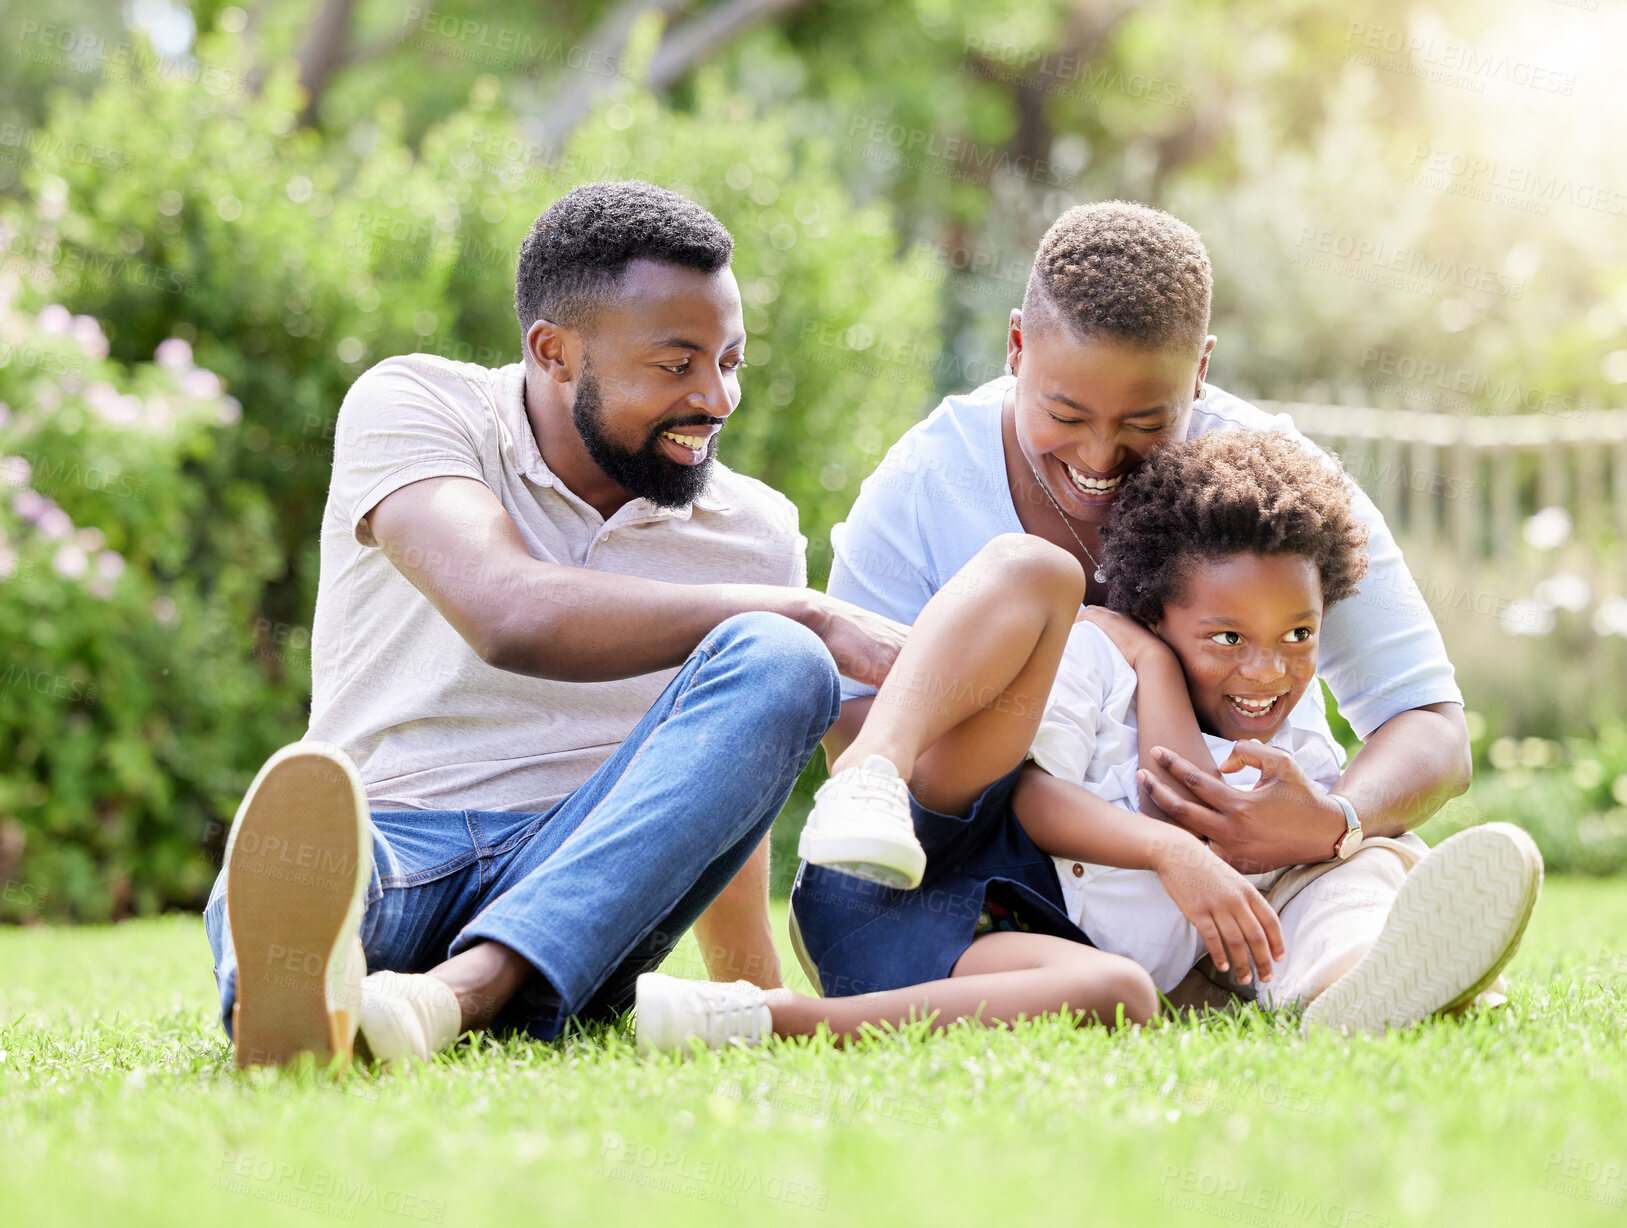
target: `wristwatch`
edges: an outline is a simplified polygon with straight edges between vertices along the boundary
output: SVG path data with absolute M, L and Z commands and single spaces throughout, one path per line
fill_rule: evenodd
M 1363 841 L 1362 827 L 1351 802 L 1343 796 L 1330 793 L 1329 797 L 1340 807 L 1344 814 L 1346 822 L 1346 829 L 1340 836 L 1336 842 L 1332 859 L 1345 860 L 1352 856 L 1360 847 Z

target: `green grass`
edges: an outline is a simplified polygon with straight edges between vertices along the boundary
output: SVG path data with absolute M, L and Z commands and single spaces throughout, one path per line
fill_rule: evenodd
M 614 1030 L 553 1045 L 483 1042 L 401 1075 L 236 1072 L 215 1019 L 207 948 L 199 922 L 181 916 L 108 928 L 9 930 L 0 934 L 0 1215 L 4 1224 L 409 1223 L 552 1225 L 641 1224 L 1251 1224 L 1285 1228 L 1416 1224 L 1621 1224 L 1627 1183 L 1627 882 L 1551 879 L 1515 965 L 1508 1010 L 1376 1038 L 1306 1040 L 1259 1013 L 1116 1035 L 1046 1022 L 1004 1033 L 964 1027 L 932 1039 L 918 1029 L 875 1039 L 851 1051 L 797 1043 L 682 1062 L 638 1060 Z M 673 957 L 683 973 L 698 966 L 689 946 Z

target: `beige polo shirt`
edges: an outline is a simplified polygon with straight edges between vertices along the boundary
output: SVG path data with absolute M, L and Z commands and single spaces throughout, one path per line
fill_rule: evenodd
M 322 528 L 319 584 L 312 641 L 313 699 L 308 737 L 339 744 L 355 759 L 374 808 L 541 811 L 572 791 L 612 754 L 678 671 L 670 670 L 607 682 L 561 682 L 523 676 L 487 665 L 377 547 L 363 518 L 391 493 L 413 482 L 446 475 L 474 478 L 492 489 L 516 524 L 533 556 L 549 562 L 679 583 L 758 583 L 798 587 L 806 584 L 806 544 L 793 503 L 766 485 L 715 463 L 706 491 L 689 507 L 670 511 L 636 499 L 606 519 L 568 489 L 547 469 L 524 411 L 522 364 L 492 369 L 425 354 L 388 359 L 360 376 L 346 396 L 336 424 L 333 475 Z M 481 560 L 466 560 L 473 578 Z

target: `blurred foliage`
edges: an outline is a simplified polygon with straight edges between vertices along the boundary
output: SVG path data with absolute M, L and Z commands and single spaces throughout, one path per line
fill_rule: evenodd
M 1561 742 L 1536 737 L 1490 739 L 1482 727 L 1477 747 L 1491 767 L 1480 772 L 1468 794 L 1451 802 L 1419 832 L 1432 845 L 1468 826 L 1490 821 L 1511 822 L 1529 831 L 1543 855 L 1547 872 L 1601 875 L 1627 872 L 1627 728 L 1618 723 L 1604 727 L 1596 739 L 1568 738 Z
M 107 359 L 107 344 L 95 320 L 52 303 L 35 316 L 16 309 L 17 277 L 0 280 L 0 600 L 0 744 L 8 749 L 0 793 L 0 920 L 25 915 L 102 919 L 194 902 L 212 875 L 200 852 L 211 826 L 236 805 L 245 753 L 280 740 L 301 721 L 310 664 L 284 669 L 289 651 L 257 611 L 262 587 L 280 565 L 270 502 L 256 484 L 233 475 L 218 444 L 242 412 L 214 373 L 194 367 L 186 343 L 170 339 L 152 361 L 127 369 Z

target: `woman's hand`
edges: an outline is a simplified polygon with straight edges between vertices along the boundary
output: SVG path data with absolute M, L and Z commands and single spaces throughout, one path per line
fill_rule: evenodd
M 1245 985 L 1250 979 L 1250 958 L 1263 983 L 1271 980 L 1273 962 L 1283 960 L 1285 952 L 1279 919 L 1258 890 L 1198 839 L 1172 830 L 1170 839 L 1162 842 L 1154 867 L 1167 894 L 1197 930 L 1218 970 L 1225 973 L 1234 962 L 1237 968 L 1235 979 Z
M 1254 873 L 1329 860 L 1346 825 L 1342 808 L 1308 778 L 1289 752 L 1246 739 L 1237 743 L 1221 771 L 1230 773 L 1249 765 L 1260 769 L 1260 780 L 1252 790 L 1241 790 L 1201 772 L 1187 760 L 1162 746 L 1153 750 L 1157 769 L 1141 769 L 1136 777 L 1167 817 L 1206 840 L 1214 852 L 1239 871 Z M 1174 787 L 1177 782 L 1196 800 L 1188 800 Z
M 1125 615 L 1100 606 L 1085 606 L 1076 615 L 1075 622 L 1090 622 L 1104 632 L 1134 670 L 1146 654 L 1166 654 L 1173 659 L 1173 653 L 1161 639 L 1141 624 Z

